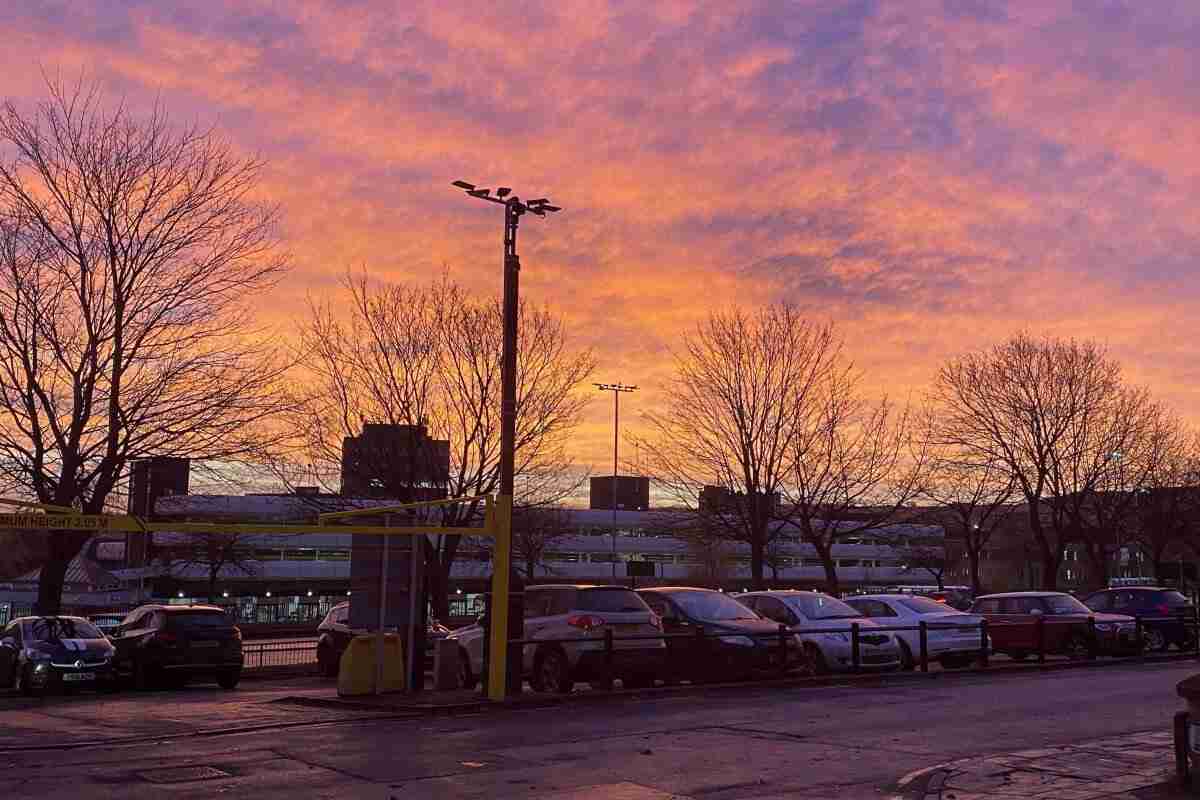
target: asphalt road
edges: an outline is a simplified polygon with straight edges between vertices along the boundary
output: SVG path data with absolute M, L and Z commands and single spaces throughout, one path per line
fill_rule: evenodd
M 36 737 L 0 733 L 0 764 L 7 798 L 125 798 L 167 788 L 173 798 L 253 797 L 257 800 L 280 798 L 526 798 L 530 800 L 664 800 L 669 797 L 723 800 L 738 798 L 877 798 L 894 796 L 897 781 L 907 773 L 947 761 L 1145 730 L 1166 730 L 1181 702 L 1174 696 L 1174 683 L 1198 670 L 1195 663 L 1169 663 L 1004 675 L 959 676 L 855 686 L 723 689 L 645 699 L 625 698 L 443 718 L 366 720 L 267 702 L 300 690 L 285 685 L 231 693 L 197 688 L 182 695 L 52 704 L 52 713 L 82 728 L 99 715 L 149 724 L 155 712 L 187 722 L 189 712 L 215 732 L 249 718 L 292 725 L 249 733 L 168 738 L 171 726 L 146 727 L 144 739 L 117 746 L 19 752 L 12 747 Z M 0 706 L 0 720 L 34 724 L 41 707 L 10 712 Z

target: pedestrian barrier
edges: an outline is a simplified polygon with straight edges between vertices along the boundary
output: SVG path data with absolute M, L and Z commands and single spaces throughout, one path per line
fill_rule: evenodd
M 601 644 L 609 682 L 614 674 L 618 643 L 653 640 L 664 641 L 669 652 L 673 642 L 692 640 L 705 647 L 711 640 L 737 635 L 763 642 L 770 661 L 757 664 L 761 675 L 789 676 L 797 672 L 815 673 L 815 666 L 809 663 L 801 643 L 804 638 L 843 633 L 850 637 L 851 662 L 848 671 L 858 674 L 873 665 L 864 662 L 862 645 L 866 636 L 882 633 L 914 632 L 918 634 L 918 652 L 914 653 L 914 667 L 925 673 L 942 650 L 962 654 L 968 651 L 931 646 L 931 633 L 946 631 L 975 631 L 978 635 L 978 644 L 970 652 L 978 669 L 985 669 L 992 665 L 997 654 L 1010 655 L 1016 662 L 1035 655 L 1038 664 L 1045 664 L 1050 657 L 1093 661 L 1102 656 L 1114 659 L 1145 660 L 1147 632 L 1173 625 L 1182 626 L 1188 634 L 1179 650 L 1200 658 L 1200 608 L 1195 613 L 1152 617 L 1133 616 L 1133 633 L 1123 638 L 1120 626 L 1101 631 L 1094 616 L 1081 620 L 1058 620 L 1053 617 L 1038 617 L 1032 622 L 990 621 L 986 618 L 977 623 L 930 622 L 923 620 L 915 625 L 873 625 L 867 628 L 857 621 L 840 628 L 790 628 L 782 623 L 771 633 L 752 633 L 724 631 L 710 632 L 699 626 L 693 631 L 617 635 L 607 626 L 599 635 L 571 637 L 514 639 L 507 642 L 511 647 L 532 648 L 556 645 Z M 1065 646 L 1079 643 L 1086 647 L 1069 650 Z M 1014 646 L 1014 642 L 1032 642 L 1027 646 Z M 683 676 L 665 675 L 661 678 L 677 679 Z

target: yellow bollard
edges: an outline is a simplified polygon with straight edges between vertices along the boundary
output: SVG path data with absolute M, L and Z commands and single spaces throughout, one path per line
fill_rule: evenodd
M 376 634 L 357 635 L 350 641 L 340 660 L 338 679 L 338 696 L 343 697 L 373 695 L 376 669 L 375 650 Z M 401 637 L 396 634 L 385 634 L 384 641 L 383 693 L 404 691 L 406 687 L 406 672 Z

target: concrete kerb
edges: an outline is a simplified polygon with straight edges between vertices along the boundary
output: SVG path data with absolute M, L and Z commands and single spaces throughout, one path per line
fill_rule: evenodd
M 1044 664 L 1014 663 L 988 667 L 923 673 L 918 671 L 882 673 L 842 674 L 823 676 L 798 676 L 753 681 L 665 686 L 646 689 L 625 689 L 564 694 L 524 694 L 498 703 L 482 697 L 471 701 L 438 703 L 434 700 L 423 701 L 406 695 L 383 695 L 377 700 L 370 698 L 354 699 L 286 696 L 272 701 L 317 707 L 383 711 L 406 710 L 431 715 L 473 714 L 488 710 L 535 708 L 582 703 L 603 703 L 645 698 L 706 695 L 718 691 L 752 691 L 775 688 L 797 688 L 835 686 L 882 686 L 990 676 L 1005 677 L 1066 670 L 1183 662 L 1197 659 L 1193 654 L 1151 655 L 1139 660 L 1126 659 L 1059 661 Z

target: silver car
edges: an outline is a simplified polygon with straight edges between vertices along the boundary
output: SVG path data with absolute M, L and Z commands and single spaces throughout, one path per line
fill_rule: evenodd
M 539 585 L 525 588 L 523 640 L 540 640 L 523 647 L 523 669 L 535 691 L 568 693 L 577 681 L 608 688 L 614 678 L 620 678 L 626 688 L 649 687 L 665 662 L 666 647 L 665 640 L 652 637 L 662 633 L 661 621 L 635 592 L 625 587 L 580 585 Z M 460 645 L 460 683 L 472 687 L 483 673 L 484 629 L 477 624 L 453 632 L 447 638 Z M 602 639 L 609 629 L 614 636 L 611 671 Z M 642 636 L 650 638 L 622 639 L 630 636 Z
M 929 659 L 938 661 L 946 668 L 964 667 L 980 657 L 981 649 L 990 650 L 990 637 L 984 649 L 980 632 L 981 616 L 958 611 L 948 605 L 923 596 L 899 594 L 892 595 L 882 594 L 851 597 L 846 602 L 864 615 L 886 627 L 902 627 L 917 628 L 922 620 L 927 624 L 926 652 Z M 918 663 L 921 650 L 919 629 L 895 632 L 901 644 L 904 669 L 911 669 Z
M 785 625 L 800 638 L 807 659 L 813 671 L 819 674 L 834 671 L 852 670 L 853 659 L 850 629 L 852 624 L 857 624 L 860 630 L 859 641 L 860 668 L 867 670 L 898 669 L 901 665 L 901 648 L 894 633 L 875 630 L 879 625 L 842 601 L 823 593 L 800 591 L 764 591 L 738 595 L 737 599 L 768 619 Z

